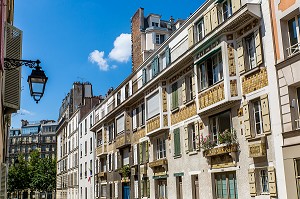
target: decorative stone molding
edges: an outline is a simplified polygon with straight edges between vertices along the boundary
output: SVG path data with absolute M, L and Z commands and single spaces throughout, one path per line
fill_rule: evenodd
M 228 58 L 229 74 L 231 76 L 235 76 L 236 74 L 236 69 L 235 60 L 234 53 L 234 49 L 232 45 L 233 44 L 228 44 L 227 47 L 228 54 Z
M 238 150 L 238 145 L 236 144 L 231 144 L 233 145 L 218 146 L 214 148 L 207 150 L 206 149 L 203 153 L 205 157 L 217 156 L 218 155 L 234 152 L 237 152 Z
M 154 161 L 149 163 L 149 167 L 151 168 L 167 165 L 168 164 L 168 160 L 165 158 L 163 159 L 156 160 Z
M 146 95 L 150 94 L 151 92 L 158 88 L 158 84 L 155 84 L 155 85 L 151 87 L 151 88 L 146 91 Z
M 99 156 L 107 152 L 107 147 L 105 143 L 104 145 L 102 145 L 96 148 L 96 155 Z
M 247 94 L 264 87 L 268 85 L 268 82 L 267 69 L 264 67 L 262 68 L 256 72 L 250 74 L 242 78 L 242 86 L 243 94 Z
M 230 89 L 231 97 L 235 97 L 238 96 L 237 84 L 237 80 L 230 80 Z
M 164 114 L 166 115 L 163 115 L 163 125 L 164 127 L 168 127 L 168 115 Z
M 138 130 L 132 134 L 132 140 L 131 138 L 132 143 L 136 143 L 139 142 L 139 139 L 145 137 L 146 134 L 145 129 L 144 127 Z
M 130 134 L 128 133 L 124 133 L 122 134 L 117 136 L 115 144 L 116 149 L 117 148 L 119 148 L 123 146 L 131 143 Z
M 160 128 L 160 115 L 157 116 L 152 119 L 150 119 L 147 123 L 147 131 L 148 133 L 157 129 Z
M 235 166 L 235 164 L 233 160 L 232 156 L 231 156 L 228 154 L 221 154 L 223 155 L 213 156 L 212 156 L 210 161 L 211 163 L 211 168 L 215 169 L 224 168 Z
M 249 157 L 253 158 L 256 157 L 261 157 L 266 156 L 266 144 L 263 142 L 259 142 L 261 143 L 250 144 L 249 147 Z
M 193 65 L 191 65 L 187 67 L 172 77 L 169 81 L 170 84 L 172 84 L 172 82 L 176 81 L 178 79 L 183 76 L 191 70 L 193 69 Z
M 214 86 L 208 90 L 200 93 L 199 96 L 199 108 L 202 109 L 207 107 L 213 104 L 223 100 L 225 99 L 224 86 L 224 82 L 223 82 L 219 84 L 215 86 Z
M 167 112 L 167 93 L 166 88 L 163 88 L 162 91 L 162 101 L 163 105 L 162 103 L 163 111 L 163 112 Z
M 172 125 L 185 120 L 197 114 L 196 105 L 194 101 L 193 103 L 180 109 L 178 109 L 180 110 L 176 112 L 172 114 L 171 115 L 171 125 Z

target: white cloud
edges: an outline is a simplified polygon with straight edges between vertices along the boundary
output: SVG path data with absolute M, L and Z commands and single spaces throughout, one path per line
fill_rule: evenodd
M 112 65 L 111 68 L 114 69 L 118 68 L 118 66 L 116 65 Z
M 99 52 L 98 50 L 94 50 L 94 51 L 90 53 L 88 58 L 91 63 L 97 63 L 97 66 L 98 64 L 100 70 L 107 71 L 109 68 L 109 66 L 106 59 L 104 57 L 104 51 Z
M 114 47 L 109 54 L 109 58 L 116 61 L 121 62 L 128 62 L 129 59 L 131 55 L 131 34 L 127 34 L 123 33 L 115 39 L 114 43 Z
M 34 113 L 22 108 L 19 110 L 18 109 L 18 113 L 21 115 L 34 115 Z

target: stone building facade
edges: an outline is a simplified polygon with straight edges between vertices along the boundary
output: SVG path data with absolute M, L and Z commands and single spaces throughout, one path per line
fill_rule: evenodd
M 95 198 L 175 198 L 179 199 L 220 198 L 286 198 L 284 182 L 285 176 L 283 172 L 283 157 L 279 127 L 281 123 L 280 119 L 277 90 L 277 74 L 273 42 L 273 29 L 271 17 L 272 5 L 267 1 L 228 0 L 222 1 L 209 1 L 205 2 L 186 20 L 174 25 L 173 33 L 150 53 L 145 60 L 141 58 L 140 47 L 135 48 L 136 43 L 141 37 L 136 27 L 142 23 L 143 10 L 139 9 L 132 18 L 133 72 L 94 109 L 95 122 L 91 129 L 95 134 L 96 145 L 95 174 Z M 299 12 L 299 4 L 295 3 L 295 9 Z M 148 24 L 155 25 L 150 19 Z M 150 42 L 146 37 L 145 43 Z

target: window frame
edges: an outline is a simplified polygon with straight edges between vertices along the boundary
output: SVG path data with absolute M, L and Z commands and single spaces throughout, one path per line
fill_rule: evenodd
M 227 113 L 229 114 L 230 126 L 229 131 L 232 127 L 232 120 L 231 109 L 224 111 L 210 117 L 209 118 L 209 128 L 211 133 L 212 139 L 217 145 L 221 144 L 219 142 L 219 133 L 221 133 L 220 130 L 220 123 L 219 119 L 220 115 L 226 114 Z
M 204 39 L 205 35 L 204 19 L 205 18 L 201 18 L 197 23 L 196 25 L 197 37 L 198 42 Z M 201 30 L 200 32 L 200 28 L 201 26 Z
M 164 137 L 160 137 L 156 139 L 156 160 L 162 159 L 166 158 L 166 139 Z
M 238 194 L 237 181 L 236 172 L 232 171 L 230 172 L 226 172 L 214 173 L 214 186 L 215 190 L 214 191 L 216 198 L 217 199 L 238 199 Z M 222 177 L 224 176 L 225 174 L 226 191 L 226 197 L 219 197 L 219 193 L 218 190 L 221 190 L 217 187 L 219 186 L 218 179 L 217 177 L 220 176 L 221 178 L 219 179 L 224 180 Z M 234 189 L 234 198 L 231 198 L 230 194 L 230 190 L 229 175 L 233 175 L 234 185 L 233 183 Z M 224 190 L 224 184 L 221 184 L 221 189 Z
M 251 33 L 244 38 L 246 51 L 245 51 L 247 54 L 247 58 L 246 71 L 248 71 L 257 67 L 256 50 L 256 46 L 254 33 Z M 253 54 L 253 58 L 251 55 Z M 252 52 L 253 50 L 253 53 L 250 53 Z
M 194 123 L 190 123 L 190 125 L 189 123 L 187 127 L 188 131 L 188 144 L 189 152 L 192 152 L 197 150 L 197 137 L 195 129 L 195 127 Z

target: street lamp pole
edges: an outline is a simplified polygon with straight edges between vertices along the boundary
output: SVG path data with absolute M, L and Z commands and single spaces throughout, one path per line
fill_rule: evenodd
M 40 65 L 40 60 L 33 61 L 31 60 L 23 60 L 7 58 L 4 58 L 4 70 L 13 70 L 18 68 L 24 65 L 30 68 L 33 68 L 31 75 L 29 76 L 27 81 L 29 85 L 30 93 L 34 100 L 35 100 L 37 104 L 43 96 L 48 78 L 45 74 Z

